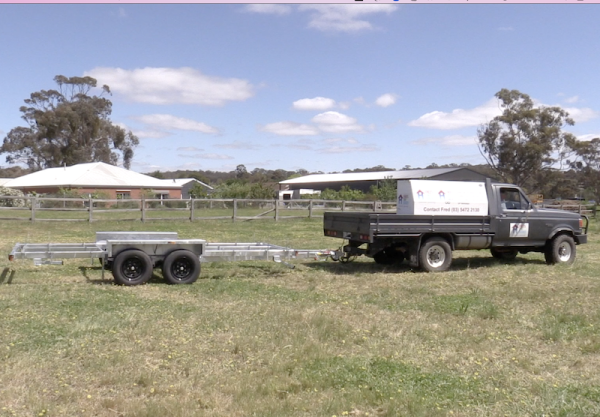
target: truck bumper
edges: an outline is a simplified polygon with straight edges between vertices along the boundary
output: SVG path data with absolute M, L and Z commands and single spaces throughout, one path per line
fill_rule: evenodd
M 577 243 L 580 244 L 586 244 L 587 242 L 587 235 L 585 234 L 581 235 L 576 235 L 575 238 Z

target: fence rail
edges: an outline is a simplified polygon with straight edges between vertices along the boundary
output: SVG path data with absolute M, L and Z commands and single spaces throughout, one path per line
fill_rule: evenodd
M 50 221 L 63 221 L 67 222 L 80 221 L 92 222 L 101 221 L 138 221 L 145 222 L 161 220 L 190 221 L 229 219 L 233 221 L 250 221 L 264 219 L 278 221 L 284 219 L 322 217 L 324 211 L 383 212 L 395 213 L 396 209 L 396 202 L 327 200 L 309 199 L 282 200 L 218 199 L 163 200 L 159 199 L 94 199 L 0 196 L 0 220 L 16 220 L 37 222 Z M 595 217 L 597 207 L 585 205 L 554 205 L 544 207 L 568 210 Z

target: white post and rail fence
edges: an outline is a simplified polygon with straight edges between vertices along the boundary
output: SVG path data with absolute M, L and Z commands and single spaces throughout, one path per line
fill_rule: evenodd
M 35 196 L 28 197 L 16 196 L 0 196 L 0 220 L 16 220 L 36 222 L 51 221 L 84 221 L 88 222 L 105 221 L 136 221 L 147 222 L 160 220 L 189 221 L 228 219 L 234 222 L 265 219 L 277 221 L 294 218 L 309 218 L 322 217 L 324 211 L 339 211 L 396 212 L 396 202 L 327 200 L 313 199 L 282 200 L 266 199 L 193 199 L 186 200 L 144 199 L 107 199 L 55 198 Z M 544 207 L 568 210 L 595 217 L 596 205 L 544 205 Z

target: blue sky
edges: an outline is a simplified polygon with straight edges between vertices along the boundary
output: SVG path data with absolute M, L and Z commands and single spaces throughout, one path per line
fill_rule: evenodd
M 567 110 L 577 123 L 568 130 L 584 141 L 600 135 L 600 36 L 597 28 L 598 6 L 585 4 L 562 5 L 354 4 L 343 5 L 145 4 L 33 5 L 0 4 L 0 47 L 2 82 L 0 86 L 0 138 L 17 126 L 23 125 L 19 108 L 32 92 L 55 87 L 53 76 L 92 76 L 112 88 L 113 122 L 130 129 L 140 138 L 131 169 L 143 172 L 183 169 L 229 171 L 242 163 L 250 170 L 257 168 L 331 172 L 382 165 L 392 168 L 424 167 L 432 163 L 484 163 L 476 143 L 477 128 L 499 113 L 494 94 L 502 88 L 517 89 L 530 95 L 539 105 L 559 105 Z M 0 165 L 7 166 L 1 154 Z

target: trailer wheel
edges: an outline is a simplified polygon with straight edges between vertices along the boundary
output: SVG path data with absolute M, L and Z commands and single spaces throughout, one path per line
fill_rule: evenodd
M 550 265 L 553 264 L 571 264 L 574 262 L 576 255 L 576 246 L 572 237 L 565 234 L 561 234 L 552 239 L 544 252 L 546 263 Z
M 112 271 L 115 281 L 117 284 L 129 286 L 138 285 L 145 283 L 151 278 L 153 267 L 150 257 L 144 251 L 134 249 L 124 251 L 117 255 L 112 266 Z
M 497 259 L 506 261 L 510 261 L 514 260 L 517 256 L 518 255 L 518 251 L 514 249 L 508 249 L 504 251 L 500 250 L 496 248 L 491 248 L 490 252 L 493 257 Z
M 162 266 L 163 276 L 169 284 L 191 284 L 197 280 L 200 274 L 201 268 L 199 258 L 196 254 L 188 250 L 177 250 L 170 253 L 165 259 Z
M 427 272 L 439 272 L 447 270 L 450 266 L 452 261 L 452 251 L 448 242 L 440 238 L 431 238 L 421 245 L 419 252 L 419 257 L 420 267 Z

